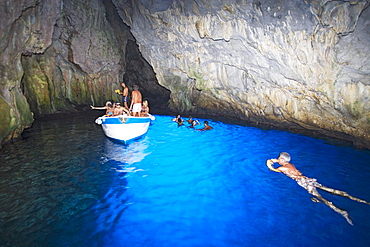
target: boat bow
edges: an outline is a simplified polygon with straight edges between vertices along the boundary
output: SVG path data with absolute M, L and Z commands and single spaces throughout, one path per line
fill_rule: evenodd
M 136 117 L 125 115 L 121 115 L 117 116 L 111 116 L 113 117 L 104 116 L 97 118 L 95 121 L 96 124 L 101 125 L 105 135 L 113 139 L 121 141 L 126 142 L 130 140 L 138 138 L 143 135 L 147 132 L 150 125 L 151 121 L 155 120 L 154 116 L 150 115 L 147 117 Z

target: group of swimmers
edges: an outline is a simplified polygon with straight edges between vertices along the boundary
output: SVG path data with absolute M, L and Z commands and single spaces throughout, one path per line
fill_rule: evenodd
M 196 129 L 195 127 L 196 125 L 200 125 L 200 122 L 198 120 L 194 120 L 191 116 L 187 121 L 187 123 L 190 125 L 187 127 L 192 128 L 200 131 L 204 131 L 213 129 L 214 128 L 209 125 L 208 121 L 204 121 L 204 127 L 200 129 Z M 180 115 L 177 115 L 172 121 L 176 122 L 178 125 L 178 127 L 183 126 L 185 121 L 182 119 Z
M 313 196 L 312 201 L 317 202 L 322 202 L 336 212 L 342 215 L 346 219 L 349 224 L 353 225 L 352 221 L 347 211 L 338 208 L 331 202 L 321 196 L 316 189 L 318 189 L 337 195 L 343 196 L 362 203 L 369 204 L 370 206 L 370 203 L 352 196 L 345 192 L 326 187 L 317 182 L 316 179 L 305 177 L 293 164 L 289 163 L 291 158 L 289 154 L 285 152 L 281 152 L 277 159 L 271 159 L 267 160 L 266 164 L 269 169 L 276 172 L 280 172 L 293 179 L 301 186 L 307 190 Z M 91 106 L 92 109 L 106 110 L 106 116 L 116 116 L 125 114 L 140 117 L 146 117 L 149 113 L 148 101 L 146 100 L 142 101 L 142 95 L 138 90 L 138 86 L 134 85 L 132 93 L 130 108 L 127 104 L 128 89 L 123 81 L 121 84 L 123 90 L 121 91 L 117 89 L 115 93 L 121 94 L 124 106 L 121 106 L 119 102 L 113 103 L 109 101 L 106 102 L 105 106 L 101 107 L 97 107 Z M 208 121 L 204 121 L 204 127 L 200 129 L 195 128 L 196 125 L 200 125 L 199 121 L 191 117 L 185 122 L 189 123 L 188 128 L 204 131 L 214 129 L 208 123 Z M 184 121 L 179 114 L 172 121 L 176 122 L 179 127 L 184 125 Z M 277 162 L 280 166 L 276 168 L 272 165 Z
M 122 96 L 123 107 L 119 102 L 112 103 L 110 100 L 106 102 L 105 106 L 99 107 L 91 106 L 91 109 L 106 110 L 106 116 L 116 116 L 126 114 L 131 116 L 140 117 L 145 117 L 149 116 L 149 108 L 147 100 L 142 101 L 142 96 L 137 85 L 134 85 L 131 97 L 131 103 L 129 108 L 127 104 L 128 100 L 128 88 L 123 81 L 121 84 L 122 88 L 122 92 L 118 89 L 114 91 Z

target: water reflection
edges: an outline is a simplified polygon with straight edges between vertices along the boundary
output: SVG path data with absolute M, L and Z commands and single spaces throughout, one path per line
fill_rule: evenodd
M 135 163 L 138 163 L 144 159 L 150 152 L 146 151 L 148 148 L 148 143 L 145 139 L 141 139 L 134 142 L 129 143 L 128 145 L 124 145 L 121 143 L 111 139 L 106 138 L 104 142 L 104 146 L 102 152 L 104 157 L 104 161 L 110 164 L 112 169 L 118 172 L 131 172 L 144 171 L 135 167 Z
M 95 232 L 95 222 L 99 222 L 100 214 L 94 214 L 94 210 L 98 209 L 108 200 L 122 197 L 126 189 L 127 182 L 125 169 L 144 158 L 147 145 L 142 142 L 136 142 L 126 146 L 115 143 L 106 138 L 97 126 L 90 120 L 90 116 L 69 116 L 51 121 L 36 121 L 33 127 L 23 133 L 23 140 L 7 146 L 0 153 L 0 214 L 0 246 L 58 246 L 58 242 L 65 242 L 68 235 L 68 242 L 73 246 L 83 240 L 79 239 L 87 233 Z M 124 202 L 126 198 L 121 198 L 120 203 Z M 81 226 L 87 226 L 83 230 Z
M 108 138 L 105 138 L 102 142 L 100 165 L 111 174 L 110 184 L 105 189 L 106 193 L 99 198 L 90 209 L 85 212 L 83 217 L 74 220 L 73 225 L 77 227 L 83 225 L 87 226 L 78 233 L 70 234 L 67 231 L 64 235 L 76 237 L 72 241 L 74 246 L 86 245 L 93 246 L 107 246 L 112 229 L 116 229 L 122 220 L 123 214 L 131 206 L 130 199 L 132 195 L 126 191 L 129 187 L 128 177 L 130 173 L 144 171 L 136 166 L 140 162 L 150 153 L 147 151 L 148 143 L 144 138 L 126 145 Z M 86 237 L 82 240 L 80 236 Z
M 302 171 L 332 187 L 343 189 L 361 198 L 369 199 L 369 153 L 330 145 L 319 140 L 278 131 L 270 131 L 213 122 L 214 131 L 202 132 L 177 127 L 170 116 L 160 116 L 144 137 L 126 145 L 109 140 L 94 122 L 96 116 L 74 116 L 52 121 L 38 122 L 25 133 L 23 141 L 5 147 L 0 154 L 0 246 L 178 246 L 219 246 L 290 246 L 300 246 L 304 243 L 309 243 L 313 246 L 323 246 L 329 242 L 337 246 L 367 246 L 369 242 L 370 221 L 370 206 L 334 199 L 339 205 L 348 210 L 355 221 L 355 227 L 351 226 L 324 205 L 312 203 L 304 189 L 300 189 L 293 181 L 277 174 L 273 174 L 265 167 L 265 160 L 280 151 L 289 151 L 294 157 L 294 162 Z

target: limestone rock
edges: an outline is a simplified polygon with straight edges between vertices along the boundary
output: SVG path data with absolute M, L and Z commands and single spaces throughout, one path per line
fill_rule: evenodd
M 171 90 L 171 105 L 173 109 L 182 112 L 230 115 L 256 122 L 289 128 L 301 127 L 316 132 L 328 134 L 353 141 L 360 145 L 370 147 L 370 94 L 369 79 L 370 15 L 369 2 L 364 0 L 354 1 L 230 1 L 182 1 L 140 0 L 122 4 L 121 1 L 114 1 L 123 20 L 129 25 L 143 56 L 152 65 L 160 84 Z
M 30 0 L 0 1 L 0 109 L 3 114 L 0 118 L 0 141 L 4 142 L 16 137 L 33 122 L 33 117 L 64 111 L 72 111 L 90 104 L 103 104 L 107 99 L 120 100 L 113 90 L 119 88 L 119 83 L 123 78 L 129 85 L 140 84 L 145 98 L 159 107 L 170 105 L 171 110 L 182 113 L 237 117 L 247 121 L 291 130 L 304 129 L 349 140 L 359 146 L 370 148 L 370 84 L 369 80 L 370 68 L 370 11 L 368 0 L 341 1 L 313 0 L 306 1 L 246 0 L 233 1 L 229 0 L 146 0 L 130 1 L 108 0 Z
M 135 51 L 127 50 L 127 42 L 134 39 L 127 26 L 122 21 L 118 15 L 115 7 L 110 1 L 92 0 L 75 1 L 71 0 L 30 1 L 15 0 L 0 2 L 1 11 L 0 20 L 0 73 L 1 77 L 0 92 L 0 109 L 3 114 L 0 118 L 0 144 L 18 137 L 23 130 L 32 124 L 34 117 L 65 111 L 74 111 L 88 105 L 102 105 L 108 100 L 120 101 L 120 97 L 114 93 L 115 89 L 120 88 L 120 84 L 131 61 L 126 61 L 126 55 L 137 51 L 137 45 L 129 47 Z M 145 85 L 153 97 L 160 95 L 165 102 L 169 97 L 169 91 L 158 85 L 153 71 L 148 63 L 139 68 L 131 66 L 129 73 L 141 74 L 135 78 L 146 82 L 131 81 L 131 77 L 126 76 L 126 83 L 131 89 L 134 83 Z M 145 61 L 142 57 L 135 60 L 141 62 Z

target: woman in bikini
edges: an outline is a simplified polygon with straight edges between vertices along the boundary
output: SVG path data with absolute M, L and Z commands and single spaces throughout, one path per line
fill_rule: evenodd
M 144 100 L 142 104 L 141 111 L 141 112 L 140 116 L 143 117 L 147 117 L 149 113 L 148 101 L 146 100 Z

